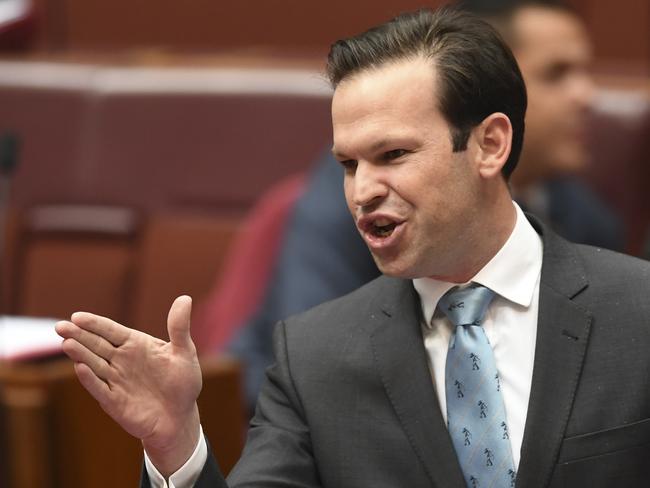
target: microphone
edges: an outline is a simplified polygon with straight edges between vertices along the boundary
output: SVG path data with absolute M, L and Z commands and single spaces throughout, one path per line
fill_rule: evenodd
M 8 232 L 8 223 L 9 203 L 11 188 L 12 177 L 18 164 L 20 145 L 17 135 L 11 132 L 5 132 L 0 138 L 0 303 L 3 309 L 2 311 L 6 313 L 9 306 L 8 298 L 4 292 L 4 286 L 6 282 L 4 275 L 6 257 L 6 243 Z
M 6 176 L 11 176 L 17 166 L 19 147 L 19 141 L 17 136 L 11 132 L 6 132 L 0 139 L 0 172 Z

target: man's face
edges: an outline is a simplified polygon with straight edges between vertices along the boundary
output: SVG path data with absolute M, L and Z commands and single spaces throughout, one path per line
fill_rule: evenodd
M 582 169 L 586 161 L 585 133 L 588 111 L 593 93 L 593 81 L 589 72 L 591 60 L 591 46 L 584 28 L 577 18 L 569 13 L 542 7 L 527 7 L 518 11 L 513 19 L 514 41 L 514 52 L 527 85 L 529 103 L 526 120 L 526 134 L 520 166 L 513 175 L 514 181 L 527 183 L 561 174 L 571 173 Z
M 359 73 L 340 83 L 334 94 L 332 108 L 334 143 L 333 153 L 345 168 L 344 187 L 347 202 L 359 230 L 379 267 L 385 274 L 406 278 L 431 276 L 450 279 L 469 246 L 475 245 L 475 211 L 480 204 L 480 178 L 472 162 L 472 149 L 453 154 L 449 127 L 438 108 L 435 69 L 430 60 L 416 59 L 389 63 L 379 68 Z

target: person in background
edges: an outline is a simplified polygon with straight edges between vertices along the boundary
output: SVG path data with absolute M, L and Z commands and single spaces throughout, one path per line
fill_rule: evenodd
M 227 349 L 244 363 L 245 392 L 247 405 L 252 413 L 264 376 L 264 372 L 273 359 L 272 340 L 273 326 L 278 320 L 306 310 L 318 304 L 341 296 L 378 277 L 380 273 L 354 224 L 346 205 L 342 187 L 343 171 L 328 151 L 307 180 L 307 189 L 296 203 L 292 216 L 287 226 L 278 258 L 267 286 L 266 295 L 257 312 L 245 323 Z
M 529 104 L 526 119 L 526 133 L 519 168 L 510 185 L 516 201 L 524 208 L 542 219 L 561 235 L 571 241 L 619 251 L 624 249 L 624 231 L 620 220 L 579 178 L 580 173 L 588 169 L 589 157 L 586 136 L 589 113 L 595 91 L 594 81 L 591 73 L 592 45 L 583 22 L 565 3 L 557 0 L 462 0 L 460 6 L 484 18 L 498 30 L 512 49 L 526 82 Z
M 510 182 L 514 198 L 523 208 L 539 217 L 563 237 L 575 242 L 621 251 L 623 247 L 623 231 L 621 223 L 599 198 L 575 176 L 588 165 L 588 150 L 585 139 L 586 124 L 594 89 L 590 71 L 591 45 L 583 24 L 575 14 L 560 2 L 542 1 L 472 0 L 459 3 L 460 7 L 484 18 L 496 28 L 512 48 L 526 82 L 529 102 L 523 150 L 517 171 Z M 346 208 L 341 185 L 343 172 L 329 151 L 316 166 L 288 224 L 280 254 L 264 300 L 256 313 L 244 324 L 228 349 L 245 364 L 245 388 L 248 405 L 254 407 L 265 369 L 272 363 L 272 330 L 277 321 L 348 293 L 378 276 L 379 272 L 361 239 Z

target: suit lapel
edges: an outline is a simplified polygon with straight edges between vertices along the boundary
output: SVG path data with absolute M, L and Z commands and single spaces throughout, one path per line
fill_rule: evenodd
M 440 487 L 460 487 L 464 485 L 462 474 L 442 416 L 434 389 L 420 327 L 419 311 L 420 307 L 417 296 L 410 281 L 391 279 L 387 279 L 389 290 L 379 295 L 376 301 L 375 325 L 371 338 L 375 362 L 388 397 L 413 448 L 435 486 Z
M 581 372 L 592 319 L 588 312 L 575 304 L 572 299 L 588 286 L 584 271 L 572 246 L 544 228 L 533 219 L 532 223 L 542 235 L 544 242 L 544 252 L 540 291 L 536 347 L 531 392 L 522 447 L 522 453 L 517 479 L 517 487 L 543 487 L 548 485 L 554 469 L 573 403 Z

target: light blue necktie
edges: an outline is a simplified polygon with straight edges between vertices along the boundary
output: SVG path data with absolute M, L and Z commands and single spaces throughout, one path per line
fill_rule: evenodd
M 455 332 L 450 341 L 446 364 L 446 396 L 448 427 L 468 488 L 514 488 L 516 476 L 499 378 L 492 349 L 482 325 L 485 314 L 494 295 L 492 290 L 474 283 L 465 289 L 453 288 L 439 300 L 438 307 L 455 326 Z

